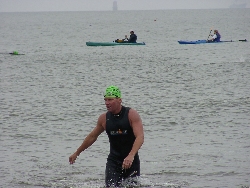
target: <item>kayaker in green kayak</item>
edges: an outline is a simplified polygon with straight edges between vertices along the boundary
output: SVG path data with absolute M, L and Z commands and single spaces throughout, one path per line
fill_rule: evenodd
M 127 35 L 125 35 L 125 39 L 118 39 L 114 41 L 117 43 L 136 43 L 137 39 L 137 35 L 135 34 L 133 30 L 130 30 L 130 35 L 129 39 Z
M 137 36 L 131 28 L 130 33 L 130 38 L 127 37 L 127 35 L 125 35 L 124 43 L 126 41 L 130 43 L 136 43 L 137 39 Z

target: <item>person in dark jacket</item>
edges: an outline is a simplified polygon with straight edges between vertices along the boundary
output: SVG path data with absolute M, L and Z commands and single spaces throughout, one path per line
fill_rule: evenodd
M 89 134 L 84 140 L 80 147 L 69 158 L 70 164 L 73 164 L 79 155 L 96 141 L 98 137 L 102 132 L 106 131 L 109 139 L 110 147 L 110 152 L 107 159 L 105 174 L 105 181 L 106 187 L 117 187 L 121 185 L 124 180 L 129 178 L 134 177 L 140 176 L 140 161 L 138 151 L 141 147 L 144 141 L 144 134 L 142 121 L 137 111 L 131 108 L 122 105 L 121 93 L 118 87 L 112 85 L 107 88 L 104 95 L 105 104 L 108 111 L 99 116 L 96 127 Z M 137 180 L 133 180 L 135 184 Z
M 128 36 L 126 34 L 125 37 L 124 41 L 126 41 L 130 43 L 136 43 L 137 39 L 137 35 L 135 34 L 133 30 L 130 30 L 130 38 L 126 37 Z

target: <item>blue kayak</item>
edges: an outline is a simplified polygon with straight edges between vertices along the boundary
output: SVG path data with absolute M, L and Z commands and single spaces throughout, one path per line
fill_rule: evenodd
M 227 41 L 213 42 L 209 42 L 206 40 L 197 40 L 193 41 L 187 40 L 181 40 L 177 42 L 180 44 L 199 44 L 210 43 L 214 43 L 212 44 L 217 43 L 232 42 L 237 42 L 235 41 L 231 41 L 233 40 Z M 243 42 L 244 42 L 248 41 L 245 39 L 243 40 L 237 40 Z
M 145 43 L 143 42 L 132 43 L 124 42 L 86 42 L 86 45 L 89 46 L 110 46 L 125 45 L 134 45 L 132 46 L 137 45 L 145 45 Z

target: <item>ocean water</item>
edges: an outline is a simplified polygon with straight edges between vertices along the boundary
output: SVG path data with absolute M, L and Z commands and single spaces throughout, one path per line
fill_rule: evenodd
M 7 188 L 67 188 L 71 187 L 78 188 L 103 187 L 106 158 L 109 152 L 109 145 L 106 133 L 101 134 L 96 142 L 78 157 L 75 165 L 69 165 L 68 158 L 79 146 L 85 137 L 95 126 L 98 116 L 106 110 L 103 99 L 103 92 L 107 86 L 113 84 L 119 86 L 122 92 L 123 104 L 137 110 L 143 121 L 145 133 L 145 141 L 139 152 L 141 163 L 140 187 L 203 188 L 248 188 L 250 184 L 250 52 L 250 42 L 240 42 L 236 40 L 246 39 L 250 40 L 250 9 L 223 9 L 219 10 L 172 10 L 150 11 L 84 12 L 0 13 L 1 32 L 0 49 L 1 86 L 0 93 L 1 124 L 0 137 L 0 187 Z M 144 46 L 89 47 L 84 44 L 88 41 L 113 41 L 118 38 L 123 38 L 131 28 L 135 30 L 139 42 L 146 42 Z M 222 40 L 232 40 L 237 42 L 216 44 L 182 45 L 178 44 L 177 40 L 188 40 L 207 39 L 210 29 L 218 29 L 222 36 Z M 14 50 L 26 55 L 15 56 L 8 54 Z

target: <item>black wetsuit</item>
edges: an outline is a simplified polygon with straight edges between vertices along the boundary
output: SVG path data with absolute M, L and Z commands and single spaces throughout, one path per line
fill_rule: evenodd
M 131 150 L 135 140 L 134 134 L 128 118 L 128 113 L 131 108 L 122 106 L 122 110 L 118 115 L 114 115 L 108 111 L 106 114 L 106 133 L 108 134 L 110 145 L 110 152 L 107 159 L 105 175 L 105 182 L 107 187 L 114 186 L 119 186 L 123 179 L 130 177 L 140 176 L 140 162 L 138 153 L 134 156 L 134 160 L 132 164 L 131 168 L 124 170 L 122 169 L 122 165 L 123 161 L 128 155 Z

